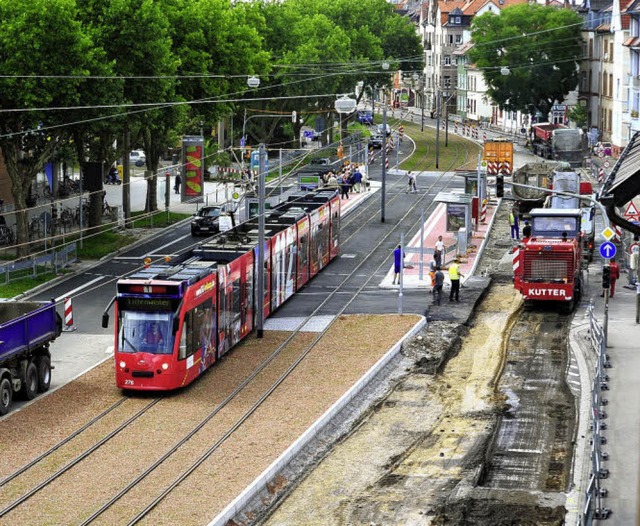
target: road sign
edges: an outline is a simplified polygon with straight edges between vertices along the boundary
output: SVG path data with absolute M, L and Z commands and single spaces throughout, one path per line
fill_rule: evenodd
M 609 168 L 610 166 L 610 162 L 607 160 L 606 159 L 603 163 L 603 165 L 605 168 Z
M 610 259 L 616 256 L 616 247 L 612 242 L 607 241 L 607 242 L 601 244 L 599 249 L 601 257 L 605 259 Z
M 630 255 L 631 254 L 639 254 L 640 252 L 640 245 L 637 243 L 632 243 L 629 248 Z
M 624 217 L 631 219 L 633 219 L 637 217 L 640 213 L 637 208 L 634 204 L 633 202 L 630 202 L 627 207 L 624 213 Z
M 240 147 L 244 148 L 246 144 L 246 141 L 244 137 L 243 136 L 240 140 Z
M 481 173 L 485 173 L 486 175 L 488 168 L 488 161 L 484 159 L 482 159 L 480 163 L 480 169 Z
M 616 234 L 614 230 L 609 227 L 607 227 L 601 233 L 605 240 L 610 241 L 615 235 Z

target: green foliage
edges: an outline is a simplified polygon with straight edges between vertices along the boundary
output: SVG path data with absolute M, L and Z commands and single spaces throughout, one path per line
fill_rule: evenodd
M 585 127 L 587 125 L 588 117 L 588 113 L 586 107 L 580 105 L 576 105 L 569 109 L 567 113 L 569 119 L 579 128 Z
M 501 108 L 528 112 L 533 115 L 538 110 L 544 115 L 548 114 L 553 104 L 562 102 L 567 94 L 576 88 L 579 80 L 579 61 L 582 55 L 581 18 L 577 13 L 569 9 L 533 4 L 518 4 L 502 9 L 499 14 L 489 12 L 474 19 L 472 25 L 472 39 L 475 44 L 469 54 L 470 60 L 482 70 L 488 86 L 487 93 Z M 502 75 L 500 70 L 505 66 L 509 68 L 510 74 Z

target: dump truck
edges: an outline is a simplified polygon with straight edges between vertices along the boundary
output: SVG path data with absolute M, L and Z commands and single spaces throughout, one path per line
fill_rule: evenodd
M 49 345 L 61 334 L 62 320 L 56 309 L 56 302 L 16 302 L 9 301 L 0 303 L 0 416 L 8 413 L 15 395 L 27 400 L 32 400 L 40 393 L 47 391 L 50 387 L 52 366 Z
M 563 124 L 541 123 L 532 125 L 532 148 L 534 154 L 544 158 L 559 161 L 566 161 L 573 167 L 578 167 L 582 165 L 586 152 L 586 142 L 582 130 L 575 128 L 569 128 Z

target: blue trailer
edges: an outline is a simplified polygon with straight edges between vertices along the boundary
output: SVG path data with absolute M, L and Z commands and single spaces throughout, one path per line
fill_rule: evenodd
M 38 393 L 48 391 L 51 380 L 51 357 L 48 345 L 60 335 L 62 327 L 62 319 L 56 311 L 55 302 L 0 302 L 0 415 L 5 415 L 9 410 L 15 393 L 28 401 L 33 399 Z

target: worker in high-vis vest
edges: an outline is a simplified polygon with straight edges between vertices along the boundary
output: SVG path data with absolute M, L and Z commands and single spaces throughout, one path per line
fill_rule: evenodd
M 449 300 L 450 302 L 454 300 L 454 296 L 456 302 L 459 302 L 460 278 L 464 276 L 460 273 L 459 266 L 460 262 L 459 258 L 455 258 L 453 263 L 449 267 L 448 271 L 451 284 L 451 288 Z
M 519 227 L 517 210 L 513 207 L 509 215 L 509 223 L 511 230 L 511 236 L 512 240 L 519 240 Z

